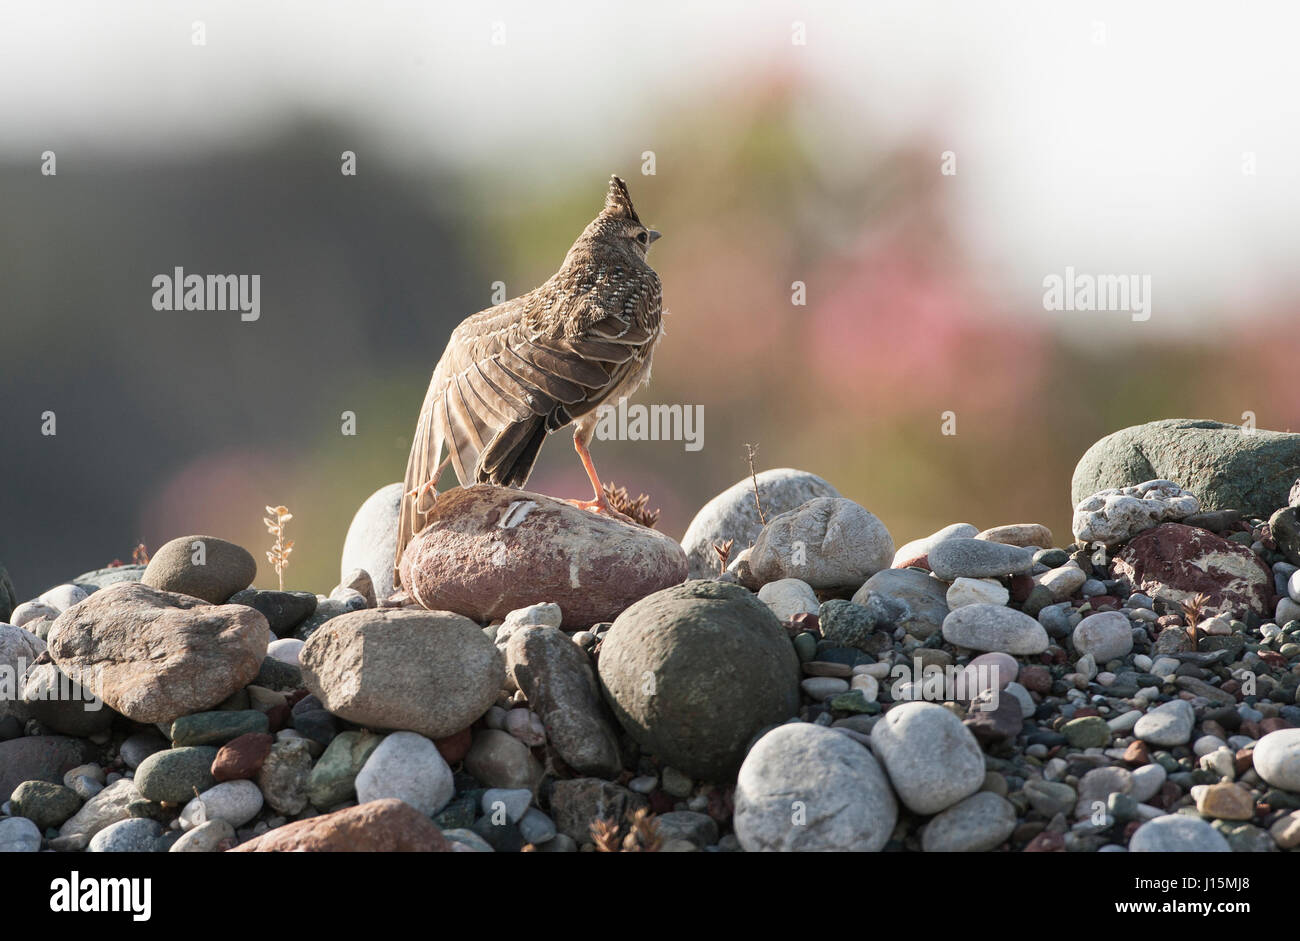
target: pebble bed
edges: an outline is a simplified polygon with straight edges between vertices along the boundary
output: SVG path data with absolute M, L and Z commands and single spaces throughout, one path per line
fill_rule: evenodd
M 1059 542 L 1042 524 L 953 525 L 899 547 L 876 516 L 812 474 L 785 469 L 758 475 L 767 521 L 760 521 L 744 480 L 704 508 L 684 540 L 669 584 L 577 631 L 547 597 L 482 620 L 381 597 L 365 567 L 352 568 L 328 595 L 252 589 L 252 555 L 212 536 L 184 536 L 161 548 L 148 565 L 95 570 L 21 603 L 0 568 L 0 663 L 15 679 L 0 696 L 0 851 L 189 852 L 348 849 L 474 851 L 1278 852 L 1300 844 L 1300 496 L 1265 516 L 1213 506 L 1212 497 L 1162 479 L 1099 490 L 1076 503 L 1073 541 Z M 348 544 L 373 546 L 368 566 L 379 572 L 395 503 L 386 487 L 359 510 Z M 439 534 L 426 531 L 420 557 L 436 559 Z M 102 697 L 103 708 L 89 712 L 69 691 Z M 594 607 L 617 586 L 589 585 Z M 191 563 L 194 540 L 206 543 L 205 564 Z M 535 539 L 524 521 L 513 538 Z M 662 538 L 644 550 L 663 558 Z

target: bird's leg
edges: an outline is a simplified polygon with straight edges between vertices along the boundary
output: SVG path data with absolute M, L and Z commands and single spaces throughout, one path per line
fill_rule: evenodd
M 567 501 L 580 508 L 611 515 L 617 515 L 610 506 L 605 496 L 603 488 L 593 463 L 588 447 L 589 442 L 594 431 L 594 427 L 584 433 L 581 427 L 575 429 L 574 438 L 574 445 L 593 487 L 594 493 L 594 499 L 588 501 L 576 500 Z
M 417 512 L 425 512 L 420 509 L 420 505 L 425 495 L 432 495 L 435 502 L 438 495 L 436 484 L 451 459 L 450 452 L 445 459 L 441 462 L 431 477 L 423 484 L 408 492 L 405 496 L 414 498 L 413 509 Z

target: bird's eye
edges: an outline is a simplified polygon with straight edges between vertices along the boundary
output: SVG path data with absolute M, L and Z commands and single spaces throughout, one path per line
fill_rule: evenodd
M 637 241 L 644 245 L 648 243 L 648 236 L 647 232 L 643 230 L 644 231 L 639 232 L 636 237 Z

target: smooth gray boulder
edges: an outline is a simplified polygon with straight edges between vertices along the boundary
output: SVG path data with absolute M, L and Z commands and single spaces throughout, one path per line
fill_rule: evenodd
M 1277 508 L 1287 506 L 1290 490 L 1300 476 L 1300 434 L 1268 431 L 1208 420 L 1168 419 L 1125 428 L 1099 440 L 1086 451 L 1075 468 L 1071 486 L 1071 501 L 1074 506 L 1099 491 L 1136 485 L 1153 479 L 1171 480 L 1198 497 L 1203 511 L 1235 509 L 1266 520 Z
M 617 719 L 643 749 L 693 777 L 724 783 L 734 776 L 754 735 L 795 715 L 800 704 L 800 667 L 788 636 L 768 607 L 743 587 L 709 580 L 694 580 L 655 593 L 631 606 L 617 618 L 604 639 L 598 665 L 599 680 Z
M 747 476 L 713 498 L 700 509 L 688 527 L 680 543 L 688 556 L 689 578 L 706 578 L 719 574 L 719 563 L 712 545 L 734 540 L 730 558 L 735 559 L 743 549 L 753 545 L 763 527 L 755 503 L 755 478 Z M 814 498 L 839 496 L 838 491 L 829 483 L 815 474 L 790 468 L 778 468 L 760 472 L 755 476 L 765 518 L 770 521 Z
M 356 569 L 361 569 L 370 575 L 377 598 L 383 600 L 393 593 L 393 573 L 401 500 L 405 492 L 403 483 L 397 482 L 382 487 L 366 499 L 358 509 L 348 529 L 343 546 L 340 568 L 340 579 Z

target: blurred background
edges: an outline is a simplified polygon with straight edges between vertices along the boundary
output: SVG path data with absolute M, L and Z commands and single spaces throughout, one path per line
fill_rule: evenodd
M 455 323 L 492 303 L 493 281 L 513 297 L 546 280 L 600 205 L 610 172 L 625 176 L 642 219 L 665 233 L 651 253 L 669 314 L 651 385 L 634 401 L 704 406 L 703 449 L 688 453 L 681 442 L 600 442 L 592 447 L 601 474 L 663 509 L 659 528 L 679 538 L 699 505 L 746 474 L 745 442 L 758 445 L 758 469 L 791 465 L 818 473 L 882 518 L 899 544 L 950 523 L 1044 522 L 1069 542 L 1069 476 L 1082 451 L 1105 433 L 1159 417 L 1199 417 L 1300 431 L 1296 245 L 1300 187 L 1295 4 L 899 2 L 833 3 L 460 3 L 8 2 L 0 13 L 0 553 L 22 597 L 178 536 L 199 533 L 234 539 L 262 559 L 257 585 L 273 586 L 263 506 L 287 504 L 296 546 L 286 585 L 325 592 L 337 581 L 342 540 L 355 509 L 375 488 L 400 479 L 429 376 Z M 154 311 L 152 278 L 179 265 L 189 273 L 261 275 L 261 319 L 245 324 L 236 312 Z M 1151 315 L 1044 310 L 1044 277 L 1077 272 L 1151 276 Z M 589 489 L 566 432 L 549 441 L 529 488 L 583 498 Z M 341 174 L 342 152 L 356 153 L 356 176 Z M 43 412 L 56 413 L 57 435 L 41 435 Z M 355 413 L 356 435 L 342 434 L 343 412 Z M 49 150 L 58 174 L 41 173 Z

